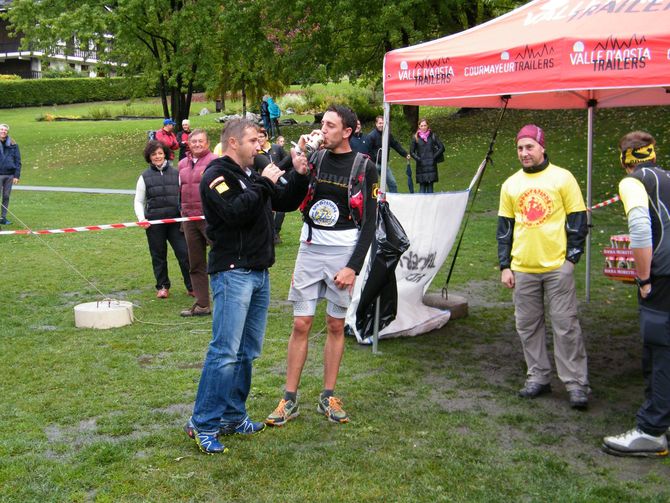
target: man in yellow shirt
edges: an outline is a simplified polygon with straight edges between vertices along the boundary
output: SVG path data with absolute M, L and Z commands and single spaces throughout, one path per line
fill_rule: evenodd
M 605 452 L 619 456 L 635 456 L 656 457 L 668 455 L 666 433 L 670 425 L 670 192 L 670 172 L 663 170 L 656 164 L 655 139 L 648 132 L 634 131 L 624 136 L 620 141 L 620 162 L 628 175 L 619 183 L 619 194 L 623 203 L 628 222 L 630 242 L 636 265 L 641 332 L 643 344 L 643 374 L 645 381 L 645 400 L 637 413 L 637 426 L 621 435 L 605 437 L 602 444 Z
M 584 250 L 584 242 L 588 231 L 585 206 L 578 183 L 570 172 L 550 163 L 546 154 L 544 132 L 538 126 L 530 124 L 523 127 L 517 135 L 517 152 L 522 168 L 504 182 L 501 188 L 497 235 L 499 260 L 503 285 L 513 290 L 516 326 L 521 342 L 527 367 L 526 385 L 517 393 L 524 398 L 533 398 L 551 391 L 551 365 L 546 348 L 545 311 L 544 300 L 546 296 L 554 337 L 554 355 L 558 376 L 568 391 L 570 407 L 584 410 L 588 405 L 589 387 L 586 350 L 577 315 L 577 302 L 573 269 Z

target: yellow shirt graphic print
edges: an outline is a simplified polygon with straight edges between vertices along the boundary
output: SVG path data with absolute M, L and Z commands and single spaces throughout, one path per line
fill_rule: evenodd
M 533 188 L 527 190 L 519 196 L 518 205 L 523 222 L 526 226 L 533 227 L 539 226 L 546 222 L 551 216 L 554 210 L 554 206 L 551 196 L 543 190 L 538 188 Z

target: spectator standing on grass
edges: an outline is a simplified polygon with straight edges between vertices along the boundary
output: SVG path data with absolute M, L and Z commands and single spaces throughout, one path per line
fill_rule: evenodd
M 641 334 L 643 346 L 642 366 L 645 383 L 645 399 L 637 414 L 637 426 L 621 435 L 604 437 L 603 448 L 607 453 L 622 456 L 662 457 L 669 455 L 666 434 L 670 426 L 670 173 L 657 166 L 655 148 L 656 142 L 652 135 L 643 131 L 635 131 L 625 135 L 620 141 L 620 162 L 627 175 L 619 184 L 619 192 L 628 221 L 630 244 L 636 265 Z
M 369 155 L 368 137 L 362 133 L 362 128 L 360 120 L 357 120 L 356 125 L 356 129 L 352 134 L 349 142 L 351 147 L 354 152 L 359 152 L 363 154 Z
M 260 147 L 254 159 L 254 169 L 260 173 L 268 164 L 273 163 L 281 169 L 285 171 L 292 169 L 292 161 L 291 156 L 286 153 L 281 145 L 273 144 L 269 143 L 267 132 L 264 128 L 259 128 L 259 143 Z M 278 211 L 274 213 L 274 227 L 275 231 L 273 240 L 275 245 L 281 243 L 280 232 L 286 212 Z
M 513 291 L 516 326 L 521 342 L 527 367 L 527 378 L 524 386 L 517 394 L 521 397 L 531 399 L 551 391 L 551 366 L 546 347 L 545 312 L 544 302 L 546 298 L 553 331 L 554 357 L 558 375 L 568 391 L 571 408 L 584 409 L 588 406 L 589 386 L 586 349 L 577 315 L 577 303 L 573 268 L 583 253 L 587 227 L 586 209 L 578 183 L 569 171 L 552 164 L 545 152 L 545 138 L 543 129 L 531 124 L 523 127 L 517 135 L 517 154 L 522 168 L 504 182 L 501 188 L 497 235 L 499 260 L 502 284 Z
M 263 127 L 264 127 L 266 131 L 271 131 L 272 126 L 270 117 L 268 101 L 269 96 L 265 95 L 262 99 L 260 107 L 260 111 L 261 119 L 263 123 Z
M 218 157 L 209 151 L 209 141 L 205 129 L 194 129 L 188 137 L 189 150 L 186 157 L 179 162 L 179 173 L 181 212 L 181 217 L 191 217 L 204 215 L 200 197 L 199 186 L 204 172 L 209 163 Z M 188 250 L 189 270 L 195 301 L 191 308 L 181 311 L 182 317 L 211 315 L 207 269 L 206 250 L 208 243 L 208 239 L 206 235 L 206 222 L 202 220 L 183 222 L 182 227 Z
M 134 209 L 138 221 L 144 223 L 156 283 L 157 297 L 163 299 L 168 298 L 171 284 L 168 274 L 167 243 L 169 242 L 178 261 L 188 295 L 193 296 L 189 267 L 187 246 L 179 223 L 150 225 L 147 221 L 152 220 L 178 218 L 180 214 L 179 207 L 179 174 L 167 158 L 169 151 L 165 145 L 155 139 L 147 143 L 144 152 L 144 158 L 148 165 L 137 181 L 134 203 Z
M 325 298 L 327 302 L 326 313 L 327 333 L 323 356 L 323 389 L 317 401 L 317 410 L 333 423 L 347 423 L 350 417 L 343 409 L 342 402 L 334 393 L 344 348 L 344 321 L 351 298 L 351 291 L 375 233 L 377 179 L 375 167 L 368 157 L 351 150 L 349 139 L 356 126 L 356 115 L 350 108 L 332 104 L 323 116 L 321 130 L 311 132 L 323 136 L 323 148 L 312 155 L 313 176 L 308 195 L 302 207 L 304 219 L 289 297 L 293 303 L 294 321 L 288 344 L 286 385 L 284 395 L 275 409 L 265 420 L 268 425 L 281 426 L 298 415 L 298 387 L 307 356 L 310 332 L 319 299 Z M 304 150 L 308 136 L 303 135 L 297 144 Z
M 174 132 L 174 126 L 177 124 L 171 119 L 169 118 L 164 120 L 162 128 L 156 131 L 155 135 L 155 139 L 167 147 L 169 153 L 168 157 L 169 161 L 174 159 L 174 151 L 179 150 L 179 142 L 175 133 Z
M 185 158 L 189 151 L 188 139 L 191 132 L 191 128 L 189 119 L 184 119 L 182 122 L 182 128 L 177 135 L 179 146 L 179 159 L 180 161 Z
M 270 97 L 268 97 L 267 102 L 271 125 L 270 133 L 270 137 L 274 139 L 275 138 L 280 135 L 279 122 L 279 117 L 281 116 L 281 112 L 280 108 L 276 102 Z
M 223 156 L 210 163 L 201 180 L 200 193 L 207 224 L 207 234 L 212 242 L 208 265 L 214 302 L 212 337 L 205 359 L 192 415 L 185 427 L 187 434 L 195 440 L 201 451 L 211 455 L 227 450 L 219 440 L 220 435 L 235 434 L 247 436 L 261 431 L 266 425 L 251 420 L 247 414 L 246 402 L 251 386 L 253 361 L 260 355 L 265 331 L 270 297 L 269 269 L 274 262 L 272 210 L 293 211 L 305 197 L 309 183 L 307 159 L 297 155 L 293 158 L 294 170 L 286 175 L 287 184 L 276 183 L 285 172 L 271 163 L 259 174 L 251 168 L 259 146 L 257 125 L 243 118 L 227 122 L 222 135 Z
M 21 164 L 21 157 L 19 147 L 15 140 L 9 136 L 9 126 L 6 124 L 0 124 L 0 190 L 2 190 L 2 203 L 0 225 L 9 225 L 12 223 L 7 220 L 7 214 L 12 186 L 20 182 Z
M 368 143 L 370 156 L 376 164 L 378 175 L 381 176 L 382 160 L 382 137 L 384 122 L 383 116 L 377 116 L 375 122 L 375 127 L 368 135 Z M 393 172 L 388 164 L 386 172 L 386 192 L 393 193 L 398 192 L 398 187 Z M 406 152 L 400 143 L 389 132 L 389 147 L 394 149 L 400 155 L 408 160 L 411 159 L 410 155 Z
M 420 120 L 418 130 L 412 138 L 410 148 L 410 154 L 416 162 L 416 180 L 420 187 L 420 193 L 433 193 L 433 186 L 438 180 L 438 168 L 437 164 L 443 160 L 444 146 L 435 133 L 431 131 L 426 119 Z

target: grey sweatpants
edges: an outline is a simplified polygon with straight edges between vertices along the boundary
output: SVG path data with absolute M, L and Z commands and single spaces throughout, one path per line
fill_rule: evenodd
M 574 264 L 566 260 L 561 267 L 550 272 L 537 274 L 514 271 L 515 283 L 513 298 L 515 306 L 516 328 L 520 338 L 527 367 L 527 382 L 550 383 L 551 367 L 546 345 L 545 310 L 545 296 L 553 331 L 554 357 L 559 379 L 565 384 L 567 390 L 580 389 L 589 392 L 589 387 L 586 350 L 579 322 L 577 318 L 577 303 L 574 276 Z

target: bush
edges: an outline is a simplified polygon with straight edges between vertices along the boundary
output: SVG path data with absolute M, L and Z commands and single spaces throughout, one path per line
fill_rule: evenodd
M 98 101 L 108 101 L 128 99 L 133 97 L 146 96 L 155 94 L 155 90 L 149 89 L 136 78 L 78 78 L 74 79 L 45 79 L 0 81 L 0 108 L 65 104 Z
M 293 109 L 296 114 L 300 114 L 305 113 L 308 109 L 308 103 L 304 96 L 300 94 L 294 93 L 290 93 L 278 98 L 277 102 L 283 112 L 290 108 Z
M 361 122 L 367 122 L 373 120 L 376 116 L 381 114 L 381 108 L 378 103 L 374 101 L 374 97 L 372 92 L 369 88 L 350 86 L 328 86 L 321 87 L 313 86 L 306 89 L 303 95 L 307 104 L 307 110 L 314 112 L 324 111 L 331 103 L 336 103 L 348 106 L 354 110 Z
M 21 77 L 17 75 L 9 74 L 0 74 L 0 81 L 10 81 L 21 80 Z

